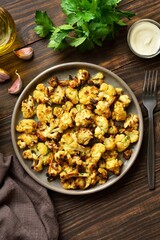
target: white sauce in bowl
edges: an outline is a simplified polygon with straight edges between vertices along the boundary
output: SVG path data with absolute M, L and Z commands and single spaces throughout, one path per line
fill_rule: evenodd
M 152 20 L 151 22 L 146 20 L 147 21 L 140 20 L 140 21 L 134 24 L 131 28 L 129 32 L 128 39 L 131 50 L 135 53 L 140 56 L 140 55 L 144 56 L 144 57 L 157 55 L 157 54 L 160 50 L 160 29 Z

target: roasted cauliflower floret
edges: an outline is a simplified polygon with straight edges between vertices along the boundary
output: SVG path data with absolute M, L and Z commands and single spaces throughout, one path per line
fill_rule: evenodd
M 104 74 L 100 72 L 99 72 L 97 73 L 93 76 L 93 77 L 88 80 L 89 85 L 90 84 L 94 84 L 96 86 L 100 86 L 103 82 L 104 84 Z
M 116 94 L 118 95 L 122 95 L 123 90 L 121 89 L 123 88 L 117 88 L 119 87 L 115 88 Z
M 108 132 L 109 124 L 107 119 L 103 116 L 97 116 L 97 114 L 94 118 L 94 119 L 96 126 L 94 134 L 95 137 L 99 139 L 102 139 L 105 134 L 106 133 Z
M 73 104 L 77 104 L 79 100 L 78 93 L 77 89 L 74 89 L 70 87 L 67 87 L 66 90 L 66 96 Z
M 109 119 L 109 123 L 108 134 L 112 134 L 111 135 L 113 134 L 114 135 L 118 133 L 118 127 L 117 127 L 112 119 Z
M 79 94 L 79 102 L 82 104 L 87 105 L 91 104 L 95 102 L 97 102 L 98 98 L 97 95 L 98 97 L 98 88 L 94 86 L 84 86 L 84 87 L 80 89 Z
M 81 84 L 85 84 L 89 78 L 90 76 L 89 72 L 87 70 L 83 69 L 79 69 L 77 73 L 77 78 L 79 83 Z
M 100 115 L 104 115 L 107 119 L 108 118 L 111 116 L 111 112 L 108 102 L 104 101 L 99 101 L 96 105 L 96 109 L 94 111 L 96 114 L 102 116 Z
M 131 102 L 131 100 L 129 96 L 125 94 L 121 95 L 120 95 L 118 100 L 124 104 L 124 107 L 130 106 L 129 105 Z
M 112 172 L 116 175 L 119 175 L 121 171 L 121 167 L 123 164 L 124 163 L 120 160 L 112 158 L 108 158 L 106 162 L 106 169 Z
M 108 177 L 108 171 L 104 168 L 100 168 L 99 166 L 98 171 L 98 182 L 99 184 L 103 184 L 107 181 Z
M 87 145 L 92 138 L 93 138 L 93 134 L 91 130 L 87 128 L 80 128 L 77 133 L 77 137 L 78 143 L 83 145 Z
M 100 159 L 102 155 L 105 151 L 106 150 L 105 146 L 101 143 L 95 143 L 91 149 L 91 158 L 93 162 L 94 163 L 98 162 Z
M 39 139 L 44 142 L 49 138 L 50 139 L 59 139 L 59 135 L 62 131 L 59 128 L 59 120 L 57 119 L 53 119 L 49 122 L 51 123 L 39 122 L 38 122 L 37 126 L 37 130 L 36 132 Z
M 79 172 L 77 167 L 73 168 L 72 166 L 66 166 L 63 172 L 63 169 L 60 174 L 60 177 L 62 181 L 63 181 L 70 178 L 74 177 L 78 177 L 79 176 Z
M 135 114 L 129 114 L 125 120 L 124 124 L 124 128 L 131 128 L 137 130 L 139 125 L 139 119 L 137 115 Z
M 69 112 L 64 112 L 59 122 L 59 128 L 61 131 L 61 132 L 67 129 L 68 128 L 72 127 L 73 126 L 73 122 L 72 117 L 71 117 Z
M 68 133 L 63 134 L 59 143 L 60 145 L 60 149 L 65 151 L 70 154 L 77 154 L 77 152 L 82 151 L 84 151 L 84 147 L 79 144 L 78 143 L 76 135 L 76 133 L 72 133 L 66 132 Z
M 37 85 L 35 90 L 33 92 L 33 98 L 35 99 L 37 103 L 44 103 L 48 102 L 49 99 L 48 98 L 45 93 L 45 85 L 41 83 Z
M 75 88 L 79 86 L 80 84 L 77 78 L 78 77 L 74 77 L 74 78 L 70 75 L 69 77 L 70 79 L 59 81 L 59 85 L 62 86 L 67 86 L 73 88 Z
M 82 177 L 77 177 L 75 178 L 71 178 L 63 180 L 62 183 L 63 188 L 68 189 L 85 189 L 87 188 L 86 183 L 86 178 Z
M 19 135 L 18 138 L 17 144 L 21 150 L 22 149 L 23 149 L 27 147 L 27 146 L 29 147 L 33 147 L 35 143 L 39 142 L 38 141 L 38 139 L 37 135 L 28 133 L 23 133 Z
M 106 148 L 106 150 L 111 151 L 109 150 L 114 150 L 116 148 L 116 144 L 115 139 L 112 134 L 110 137 L 104 139 L 103 145 L 104 144 Z
M 129 147 L 130 143 L 131 143 L 130 139 L 127 135 L 123 134 L 117 134 L 115 137 L 116 147 L 117 145 L 117 150 L 118 152 L 122 152 Z
M 23 157 L 26 159 L 32 160 L 33 162 L 32 166 L 35 171 L 41 171 L 43 168 L 43 166 L 48 165 L 53 159 L 53 153 L 49 151 L 49 150 L 45 144 L 40 142 L 37 144 L 32 148 L 28 149 L 23 152 Z
M 55 179 L 51 179 L 57 177 L 61 172 L 63 168 L 62 167 L 61 165 L 54 161 L 52 161 L 49 165 L 47 172 L 48 176 L 48 180 L 53 180 Z
M 51 101 L 56 104 L 62 104 L 64 102 L 65 96 L 65 88 L 61 87 L 62 86 L 57 86 L 54 90 L 54 91 L 50 97 Z
M 139 131 L 133 129 L 132 131 L 128 130 L 125 130 L 124 133 L 128 136 L 129 136 L 131 144 L 132 143 L 134 143 L 138 141 L 139 137 Z
M 78 111 L 75 117 L 75 125 L 78 126 L 86 127 L 91 124 L 93 120 L 93 116 L 94 116 L 91 110 L 90 110 L 86 108 L 81 108 L 83 109 L 77 109 Z
M 100 85 L 100 90 L 98 96 L 99 96 L 99 100 L 106 100 L 110 106 L 115 100 L 116 92 L 115 88 L 111 85 L 106 83 L 102 83 L 101 87 Z
M 127 117 L 127 113 L 124 108 L 124 104 L 122 102 L 118 101 L 117 100 L 114 104 L 114 108 L 112 114 L 112 119 L 118 121 L 125 121 L 125 120 Z
M 66 101 L 64 105 L 62 105 L 62 110 L 65 111 L 69 112 L 73 107 L 75 105 L 70 101 Z
M 30 118 L 34 116 L 35 114 L 35 109 L 36 109 L 34 104 L 34 100 L 32 96 L 30 94 L 29 97 L 26 99 L 22 101 L 21 108 L 22 114 L 24 118 Z
M 53 110 L 51 106 L 46 106 L 46 104 L 39 104 L 37 107 L 36 111 L 36 115 L 37 115 L 39 121 L 44 122 L 50 122 L 51 119 L 53 119 Z
M 55 106 L 53 110 L 53 115 L 57 117 L 59 120 L 62 116 L 64 111 L 63 110 L 61 107 L 57 107 Z
M 16 127 L 16 131 L 21 132 L 30 133 L 34 133 L 36 130 L 37 126 L 37 122 L 35 120 L 31 119 L 23 119 L 19 121 L 17 126 Z

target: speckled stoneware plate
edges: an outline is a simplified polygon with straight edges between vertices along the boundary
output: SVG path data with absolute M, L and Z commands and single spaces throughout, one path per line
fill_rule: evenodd
M 16 154 L 21 164 L 28 174 L 39 183 L 45 187 L 49 189 L 60 193 L 72 195 L 81 195 L 93 193 L 107 188 L 112 185 L 118 181 L 126 174 L 133 164 L 136 159 L 141 147 L 142 140 L 143 136 L 143 119 L 140 107 L 138 102 L 134 94 L 127 84 L 119 77 L 110 71 L 100 66 L 88 63 L 82 62 L 71 62 L 52 67 L 46 70 L 33 79 L 22 92 L 17 101 L 13 112 L 11 126 L 11 133 L 13 145 Z M 105 81 L 111 84 L 116 87 L 120 87 L 123 88 L 124 93 L 128 94 L 131 97 L 132 101 L 128 110 L 128 112 L 134 113 L 139 116 L 139 140 L 133 147 L 133 153 L 130 159 L 124 162 L 121 173 L 119 176 L 112 175 L 105 184 L 101 185 L 97 185 L 92 188 L 84 190 L 67 190 L 63 189 L 59 180 L 51 181 L 53 182 L 48 182 L 45 171 L 38 173 L 31 169 L 31 161 L 25 160 L 23 159 L 22 152 L 18 147 L 16 143 L 18 134 L 17 134 L 15 129 L 18 122 L 22 117 L 20 109 L 22 101 L 31 93 L 32 93 L 37 84 L 40 83 L 47 82 L 47 80 L 56 75 L 60 79 L 68 79 L 68 76 L 71 75 L 75 76 L 79 68 L 84 68 L 88 70 L 92 74 L 99 72 L 103 72 L 105 76 Z

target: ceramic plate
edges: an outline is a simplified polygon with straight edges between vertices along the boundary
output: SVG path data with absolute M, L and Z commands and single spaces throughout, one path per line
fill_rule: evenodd
M 11 126 L 11 133 L 13 145 L 16 154 L 21 164 L 28 174 L 39 183 L 45 187 L 51 190 L 66 194 L 75 195 L 79 195 L 93 193 L 99 191 L 108 187 L 112 185 L 118 181 L 126 174 L 133 164 L 136 159 L 138 154 L 140 150 L 141 145 L 143 136 L 143 119 L 140 107 L 138 102 L 134 94 L 127 84 L 119 77 L 110 71 L 100 66 L 88 63 L 78 62 L 70 62 L 72 63 L 67 63 L 55 66 L 48 69 L 43 72 L 33 79 L 22 92 L 17 101 L 13 112 Z M 75 76 L 79 68 L 84 68 L 88 70 L 92 75 L 98 72 L 103 72 L 105 76 L 105 81 L 111 84 L 115 87 L 119 87 L 123 88 L 124 93 L 128 94 L 131 98 L 132 102 L 129 107 L 128 112 L 134 113 L 139 116 L 139 141 L 134 145 L 133 149 L 133 153 L 130 159 L 124 162 L 121 173 L 119 176 L 112 175 L 106 183 L 102 185 L 97 185 L 92 188 L 84 190 L 67 190 L 63 189 L 59 180 L 51 181 L 53 182 L 48 182 L 45 171 L 38 173 L 31 169 L 31 161 L 25 160 L 23 159 L 22 152 L 18 147 L 16 143 L 18 134 L 16 132 L 15 128 L 19 120 L 22 119 L 21 111 L 20 110 L 22 101 L 27 98 L 30 93 L 32 93 L 37 84 L 47 82 L 52 76 L 56 76 L 60 79 L 67 79 L 69 75 Z

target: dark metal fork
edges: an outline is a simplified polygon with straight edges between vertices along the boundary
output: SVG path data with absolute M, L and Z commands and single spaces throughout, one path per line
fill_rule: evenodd
M 148 139 L 147 158 L 147 173 L 149 189 L 154 189 L 155 187 L 155 161 L 154 142 L 154 137 L 153 118 L 153 111 L 156 106 L 157 102 L 157 96 L 156 98 L 157 92 L 157 87 L 158 71 L 156 70 L 152 70 L 154 71 L 146 71 L 145 74 L 144 83 L 143 88 L 142 101 L 144 105 L 148 111 L 149 126 L 148 133 Z

